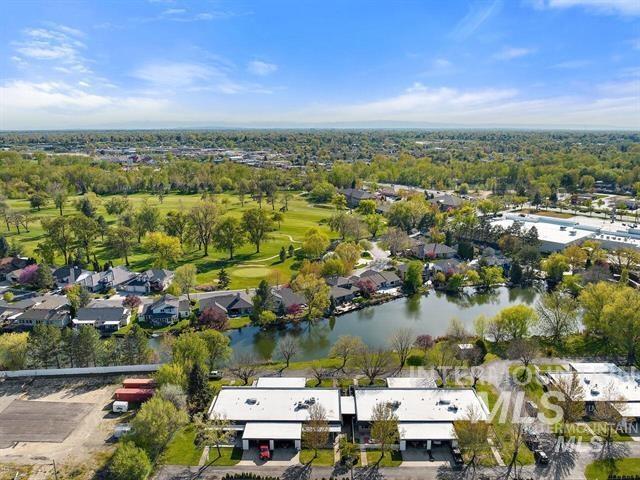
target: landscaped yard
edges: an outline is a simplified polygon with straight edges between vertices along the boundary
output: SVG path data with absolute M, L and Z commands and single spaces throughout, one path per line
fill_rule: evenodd
M 630 475 L 640 475 L 640 458 L 624 458 L 626 459 L 610 460 L 603 460 L 597 461 L 588 465 L 585 470 L 585 475 L 588 480 L 607 480 L 609 475 L 615 475 L 619 476 Z
M 161 460 L 164 464 L 175 465 L 185 465 L 194 466 L 198 464 L 204 448 L 199 448 L 194 444 L 196 432 L 194 426 L 188 426 L 177 432 L 162 454 Z
M 186 263 L 194 263 L 198 271 L 198 283 L 203 284 L 213 284 L 217 278 L 219 270 L 224 266 L 231 277 L 230 288 L 256 287 L 261 279 L 268 278 L 275 282 L 282 283 L 287 282 L 298 264 L 295 258 L 288 258 L 282 263 L 278 256 L 281 247 L 288 249 L 289 245 L 298 248 L 307 230 L 312 227 L 319 228 L 331 236 L 335 236 L 325 224 L 332 210 L 311 204 L 296 193 L 288 203 L 289 210 L 284 213 L 284 220 L 261 246 L 261 252 L 256 254 L 254 245 L 247 244 L 236 250 L 234 260 L 229 261 L 227 251 L 216 251 L 211 246 L 207 258 L 197 249 L 188 249 L 178 263 L 170 269 Z M 40 219 L 58 216 L 60 214 L 51 201 L 39 211 L 32 211 L 26 199 L 7 201 L 11 209 L 18 211 L 29 211 L 33 218 L 29 226 L 29 232 L 22 231 L 19 235 L 13 227 L 10 232 L 2 232 L 9 242 L 18 239 L 26 254 L 31 256 L 39 243 L 45 239 L 45 233 L 41 225 Z M 137 208 L 145 202 L 157 208 L 163 216 L 171 210 L 187 211 L 202 200 L 200 195 L 191 195 L 169 194 L 160 202 L 157 196 L 146 194 L 135 194 L 127 196 L 133 207 Z M 237 196 L 229 194 L 218 194 L 214 196 L 222 213 L 239 218 L 245 210 L 259 206 L 256 202 L 249 200 L 242 206 Z M 137 244 L 129 258 L 132 270 L 141 271 L 151 267 L 151 257 Z M 124 259 L 115 258 L 103 248 L 99 240 L 95 251 L 98 261 L 103 263 L 109 260 L 117 265 L 124 264 Z M 112 225 L 116 223 L 116 217 L 107 213 L 103 205 L 109 197 L 100 197 L 102 203 L 97 210 L 97 216 L 103 216 L 108 224 Z M 73 204 L 80 196 L 70 197 L 64 209 L 64 214 L 69 216 L 78 214 Z M 264 203 L 262 208 L 270 214 L 272 210 L 270 205 Z M 280 208 L 280 204 L 276 202 L 276 209 Z
M 327 379 L 323 379 L 319 385 L 317 379 L 313 378 L 310 378 L 306 380 L 306 387 L 317 388 L 328 388 L 333 387 L 333 379 L 329 378 Z
M 381 450 L 368 450 L 366 451 L 368 465 L 378 464 L 378 466 L 383 467 L 395 467 L 399 466 L 402 462 L 402 455 L 400 451 L 394 450 L 385 452 L 384 456 L 381 457 Z
M 229 447 L 221 447 L 219 454 L 217 448 L 214 446 L 210 447 L 209 456 L 209 464 L 217 466 L 232 466 L 237 464 L 241 460 L 242 456 L 242 449 L 237 447 L 233 448 Z
M 300 453 L 300 463 L 305 464 L 310 463 L 315 466 L 330 466 L 334 465 L 334 449 L 318 449 L 317 454 L 314 459 L 314 449 L 303 449 Z

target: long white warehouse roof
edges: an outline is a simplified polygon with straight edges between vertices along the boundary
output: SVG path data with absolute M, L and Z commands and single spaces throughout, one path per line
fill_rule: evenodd
M 324 407 L 328 422 L 337 422 L 341 420 L 340 401 L 340 389 L 310 388 L 274 388 L 252 387 L 223 387 L 212 405 L 211 413 L 216 413 L 231 421 L 242 422 L 256 421 L 271 422 L 286 421 L 284 422 L 305 421 L 309 419 L 309 406 L 313 403 L 320 403 Z
M 589 373 L 559 372 L 547 373 L 554 384 L 564 379 L 570 382 L 572 375 L 576 375 L 582 387 L 583 394 L 573 400 L 584 401 L 591 401 L 596 402 L 600 401 L 617 402 L 640 402 L 640 375 L 636 374 L 631 374 L 620 370 L 619 373 Z
M 371 421 L 373 409 L 379 403 L 391 404 L 400 422 L 451 422 L 468 418 L 471 409 L 476 412 L 480 420 L 486 420 L 489 412 L 486 406 L 472 389 L 457 388 L 453 389 L 429 388 L 396 388 L 392 389 L 380 388 L 355 389 L 356 414 L 358 421 Z

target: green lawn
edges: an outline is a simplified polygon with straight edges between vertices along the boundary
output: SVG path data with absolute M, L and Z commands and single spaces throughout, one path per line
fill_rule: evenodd
M 366 454 L 367 456 L 367 461 L 368 465 L 378 464 L 378 466 L 383 467 L 395 467 L 399 466 L 402 462 L 402 455 L 400 451 L 392 450 L 394 451 L 386 451 L 383 457 L 381 457 L 381 450 L 367 450 Z
M 209 461 L 211 465 L 218 466 L 232 466 L 237 464 L 241 460 L 242 456 L 242 448 L 221 447 L 219 456 L 216 446 L 210 447 L 209 456 Z
M 229 261 L 227 252 L 217 251 L 211 248 L 207 257 L 203 257 L 202 253 L 196 249 L 186 251 L 178 264 L 169 266 L 174 268 L 182 264 L 191 263 L 195 264 L 198 270 L 198 280 L 200 284 L 213 284 L 217 278 L 218 272 L 223 266 L 227 269 L 231 279 L 230 288 L 240 288 L 255 287 L 262 278 L 270 278 L 273 282 L 285 283 L 299 264 L 294 257 L 281 263 L 278 254 L 283 245 L 286 250 L 291 244 L 297 249 L 307 230 L 312 227 L 319 228 L 331 236 L 335 237 L 326 225 L 326 219 L 331 215 L 332 211 L 319 205 L 310 204 L 298 194 L 294 194 L 289 203 L 289 208 L 279 229 L 271 233 L 271 238 L 262 244 L 260 253 L 256 253 L 253 245 L 247 244 L 236 250 L 234 260 Z M 1 232 L 10 243 L 14 239 L 18 240 L 28 255 L 32 254 L 38 243 L 46 239 L 40 220 L 44 218 L 60 215 L 58 211 L 51 202 L 39 211 L 31 210 L 28 200 L 8 200 L 9 207 L 18 211 L 29 211 L 33 217 L 28 233 L 21 229 L 19 236 L 14 227 L 8 232 Z M 163 216 L 170 210 L 188 210 L 202 200 L 200 195 L 190 195 L 172 194 L 166 196 L 161 204 L 157 196 L 146 194 L 135 194 L 127 196 L 135 208 L 145 202 L 158 208 Z M 224 214 L 239 217 L 246 210 L 257 207 L 257 203 L 248 199 L 243 207 L 237 196 L 225 193 L 214 196 Z M 131 269 L 141 271 L 151 266 L 150 255 L 143 251 L 137 244 L 130 258 Z M 98 240 L 95 252 L 100 263 L 110 260 L 117 264 L 124 264 L 124 259 L 112 258 Z M 73 203 L 80 197 L 76 196 L 69 199 L 63 211 L 65 215 L 77 215 Z M 117 218 L 107 214 L 103 204 L 97 210 L 97 215 L 103 215 L 108 224 L 115 224 Z M 263 203 L 263 209 L 271 213 L 271 206 Z M 276 210 L 282 205 L 276 201 Z M 100 199 L 106 201 L 109 197 L 105 196 Z
M 319 385 L 318 384 L 317 379 L 313 378 L 310 378 L 306 380 L 306 387 L 315 388 L 328 388 L 333 387 L 333 379 L 323 379 Z
M 624 458 L 626 459 L 610 460 L 602 460 L 594 462 L 588 465 L 585 470 L 585 476 L 587 480 L 607 480 L 609 475 L 616 475 L 620 476 L 627 475 L 640 475 L 640 458 Z
M 239 317 L 229 318 L 228 323 L 228 329 L 238 329 L 250 325 L 251 321 L 248 316 L 241 316 L 243 317 Z
M 305 464 L 310 463 L 315 466 L 334 466 L 334 449 L 318 449 L 317 454 L 314 459 L 314 451 L 311 449 L 303 449 L 300 453 L 300 463 Z
M 193 466 L 198 465 L 203 449 L 196 446 L 194 442 L 196 433 L 195 429 L 192 425 L 188 425 L 181 430 L 177 432 L 162 454 L 161 460 L 164 464 L 173 465 L 182 465 Z

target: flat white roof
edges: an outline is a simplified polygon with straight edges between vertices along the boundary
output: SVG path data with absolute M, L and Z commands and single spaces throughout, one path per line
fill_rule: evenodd
M 248 422 L 245 426 L 242 438 L 252 440 L 297 440 L 301 439 L 302 429 L 302 422 Z
M 353 396 L 341 396 L 340 398 L 341 410 L 342 415 L 355 415 L 355 400 Z
M 309 414 L 309 405 L 313 402 L 318 402 L 325 408 L 328 422 L 337 422 L 341 420 L 340 405 L 340 393 L 338 389 L 307 388 L 274 388 L 252 387 L 223 387 L 214 401 L 210 413 L 217 413 L 231 421 L 240 422 L 249 422 L 253 421 L 274 422 L 283 421 L 287 422 L 308 420 Z
M 587 401 L 614 401 L 631 402 L 640 401 L 640 375 L 628 373 L 621 370 L 617 373 L 575 373 L 583 389 L 583 393 L 580 398 L 574 400 Z M 555 383 L 564 378 L 571 378 L 574 372 L 551 372 L 547 374 L 552 380 Z
M 414 422 L 410 423 L 404 422 L 400 422 L 398 426 L 400 440 L 452 440 L 457 438 L 454 427 L 452 422 Z
M 355 389 L 356 412 L 358 421 L 371 421 L 373 409 L 379 403 L 388 403 L 394 405 L 394 411 L 400 422 L 426 422 L 431 421 L 450 422 L 467 419 L 471 408 L 477 412 L 480 420 L 486 420 L 489 412 L 486 406 L 472 389 L 408 388 L 386 389 L 373 388 L 369 389 Z
M 570 362 L 569 364 L 572 370 L 579 373 L 620 373 L 621 369 L 613 363 L 599 362 Z
M 436 382 L 432 378 L 420 377 L 390 377 L 386 379 L 388 388 L 425 388 L 436 387 Z
M 255 386 L 265 388 L 304 388 L 306 384 L 306 379 L 303 377 L 259 377 Z
M 534 226 L 538 233 L 538 239 L 543 242 L 550 242 L 560 244 L 569 244 L 592 236 L 595 232 L 558 224 L 545 221 L 544 217 L 536 217 L 539 221 L 531 221 L 532 217 L 524 217 L 516 219 L 506 218 L 492 221 L 492 225 L 498 225 L 506 229 L 510 227 L 515 221 L 522 223 L 524 231 L 528 231 Z
M 640 418 L 640 402 L 627 402 L 625 403 L 617 403 L 613 405 L 615 409 L 619 412 L 622 417 L 633 418 Z

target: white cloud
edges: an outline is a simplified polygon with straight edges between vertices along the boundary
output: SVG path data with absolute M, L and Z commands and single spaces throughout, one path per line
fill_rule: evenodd
M 275 64 L 266 62 L 258 60 L 254 60 L 249 62 L 247 66 L 247 70 L 251 73 L 255 75 L 262 76 L 266 76 L 271 74 L 275 72 L 279 67 Z
M 501 60 L 506 61 L 518 58 L 529 55 L 535 52 L 535 49 L 518 47 L 505 47 L 500 51 L 494 54 L 493 58 L 497 60 Z
M 605 14 L 614 14 L 628 16 L 635 16 L 640 15 L 640 1 L 636 0 L 537 0 L 532 2 L 535 7 L 540 8 L 554 8 L 563 9 L 575 7 L 582 7 L 591 12 Z
M 90 70 L 80 51 L 87 47 L 81 39 L 85 34 L 76 29 L 62 25 L 53 25 L 49 28 L 28 28 L 23 31 L 23 40 L 11 43 L 14 49 L 22 60 L 29 59 L 34 61 L 55 63 L 60 72 L 77 73 L 88 73 Z
M 186 9 L 176 8 L 170 8 L 172 9 L 167 9 L 162 12 L 163 15 L 177 15 L 186 13 L 187 10 Z
M 592 64 L 592 62 L 588 60 L 568 60 L 566 61 L 560 62 L 552 66 L 553 68 L 562 69 L 577 69 L 582 68 L 588 66 Z

